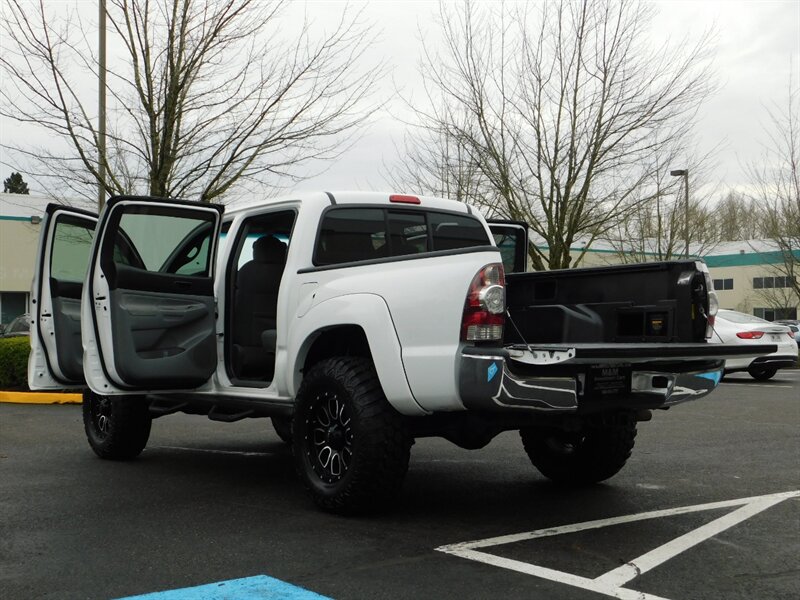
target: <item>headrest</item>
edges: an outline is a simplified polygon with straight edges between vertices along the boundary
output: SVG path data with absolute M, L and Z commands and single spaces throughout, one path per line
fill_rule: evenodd
M 253 260 L 266 263 L 284 263 L 287 249 L 286 245 L 272 235 L 267 235 L 259 238 L 254 242 L 253 249 Z

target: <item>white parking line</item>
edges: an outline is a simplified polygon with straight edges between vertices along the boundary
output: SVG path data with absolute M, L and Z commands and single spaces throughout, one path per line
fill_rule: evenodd
M 442 552 L 584 589 L 624 600 L 667 600 L 661 597 L 621 587 L 626 583 L 683 552 L 737 524 L 787 499 L 800 497 L 800 490 L 780 493 L 648 512 L 514 534 L 443 546 L 435 549 Z M 737 506 L 741 508 L 676 538 L 613 570 L 593 579 L 478 551 L 477 548 L 485 548 L 540 538 L 662 517 L 666 517 Z
M 771 388 L 794 388 L 795 386 L 791 385 L 769 384 L 757 384 L 747 383 L 723 382 L 719 385 L 723 385 L 739 387 L 743 389 L 752 387 Z

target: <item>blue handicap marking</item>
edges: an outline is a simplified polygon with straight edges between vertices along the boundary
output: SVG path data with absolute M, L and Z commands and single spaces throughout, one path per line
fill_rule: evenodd
M 720 382 L 722 375 L 722 371 L 712 371 L 714 372 L 709 372 L 697 374 L 698 377 L 707 379 L 712 381 L 716 386 Z
M 122 598 L 118 600 L 331 600 L 330 598 L 274 578 L 263 575 L 230 580 L 191 587 Z
M 492 363 L 488 368 L 487 373 L 487 382 L 490 382 L 494 377 L 498 371 L 498 368 L 496 363 Z

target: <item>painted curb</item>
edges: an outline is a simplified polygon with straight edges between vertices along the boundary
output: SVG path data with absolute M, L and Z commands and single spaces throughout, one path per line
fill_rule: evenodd
M 0 403 L 42 404 L 78 404 L 82 403 L 82 394 L 68 393 L 21 392 L 0 391 Z

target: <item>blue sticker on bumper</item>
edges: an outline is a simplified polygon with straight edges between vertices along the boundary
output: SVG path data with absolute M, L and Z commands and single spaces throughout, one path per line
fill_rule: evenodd
M 487 373 L 487 382 L 493 381 L 492 380 L 499 370 L 496 363 L 492 363 L 488 368 Z
M 697 374 L 698 377 L 707 379 L 713 381 L 715 385 L 719 384 L 722 377 L 722 371 L 714 371 L 705 373 Z

